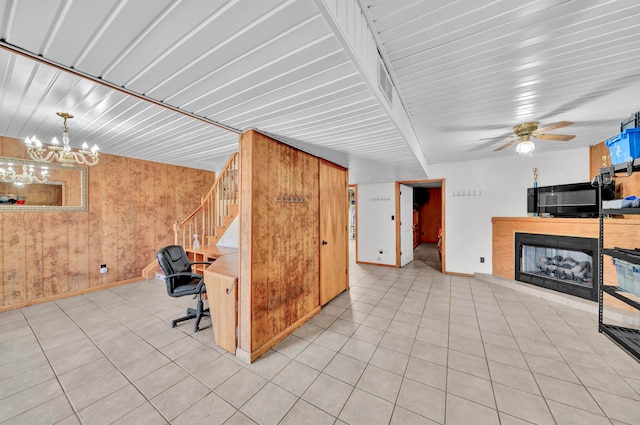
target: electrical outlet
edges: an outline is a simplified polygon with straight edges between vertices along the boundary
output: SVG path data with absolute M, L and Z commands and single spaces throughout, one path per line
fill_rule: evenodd
M 484 263 L 485 262 L 485 258 L 484 257 L 480 257 L 480 263 Z

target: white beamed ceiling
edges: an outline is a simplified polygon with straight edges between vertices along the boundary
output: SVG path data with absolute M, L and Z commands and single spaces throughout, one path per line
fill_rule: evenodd
M 460 0 L 361 0 L 370 19 L 374 24 L 377 37 L 390 64 L 390 70 L 430 163 L 445 163 L 465 159 L 514 154 L 514 146 L 498 153 L 492 151 L 509 140 L 480 141 L 480 139 L 512 134 L 512 126 L 527 121 L 539 121 L 541 126 L 565 120 L 576 124 L 551 132 L 559 134 L 573 134 L 577 137 L 569 142 L 536 140 L 536 151 L 551 151 L 596 144 L 619 132 L 621 121 L 640 109 L 640 2 L 631 0 L 609 1 L 592 0 L 488 1 Z
M 572 142 L 536 141 L 537 152 L 593 145 L 618 132 L 620 120 L 640 109 L 640 1 L 552 1 L 336 0 L 82 0 L 4 0 L 0 2 L 0 41 L 62 67 L 56 67 L 6 49 L 0 49 L 0 134 L 20 138 L 36 135 L 45 142 L 60 133 L 61 121 L 54 112 L 69 111 L 76 117 L 69 122 L 72 145 L 96 143 L 106 153 L 217 171 L 238 147 L 238 133 L 213 125 L 217 122 L 240 132 L 252 127 L 336 152 L 346 158 L 352 183 L 427 177 L 419 162 L 439 163 L 495 156 L 514 157 L 514 148 L 493 152 L 504 140 L 478 141 L 482 138 L 509 135 L 514 124 L 535 119 L 543 125 L 563 120 L 577 123 L 554 132 L 578 135 Z M 367 81 L 322 11 L 344 7 L 361 6 L 395 85 L 408 114 L 427 161 L 418 161 Z

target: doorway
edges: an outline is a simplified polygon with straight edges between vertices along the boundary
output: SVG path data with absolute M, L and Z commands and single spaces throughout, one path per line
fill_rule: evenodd
M 349 240 L 356 240 L 356 227 L 357 223 L 356 218 L 356 209 L 357 189 L 357 185 L 349 185 L 348 192 L 348 217 L 349 222 L 348 226 L 349 232 Z
M 412 260 L 421 261 L 444 273 L 446 269 L 445 254 L 445 179 L 436 179 L 434 180 L 406 181 L 396 182 L 397 216 L 401 218 L 397 221 L 396 236 L 397 259 L 396 266 L 402 267 L 408 264 L 406 253 L 406 249 L 412 249 Z M 402 195 L 408 191 L 412 191 L 411 205 L 406 197 Z

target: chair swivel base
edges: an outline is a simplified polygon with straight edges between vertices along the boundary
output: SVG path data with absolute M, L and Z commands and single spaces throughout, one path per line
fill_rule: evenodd
M 194 327 L 194 332 L 199 332 L 199 324 L 202 317 L 210 317 L 210 312 L 209 308 L 200 311 L 199 313 L 197 309 L 187 308 L 187 315 L 183 317 L 176 319 L 171 322 L 172 327 L 176 327 L 178 323 L 187 320 L 196 319 Z

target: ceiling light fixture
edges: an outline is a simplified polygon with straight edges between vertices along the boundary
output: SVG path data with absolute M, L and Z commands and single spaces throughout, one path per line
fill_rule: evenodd
M 48 170 L 45 166 L 41 168 L 41 176 L 39 177 L 35 174 L 35 169 L 33 165 L 22 165 L 22 174 L 19 174 L 14 170 L 13 165 L 9 163 L 7 169 L 0 166 L 0 179 L 5 182 L 12 182 L 17 186 L 22 186 L 33 183 L 42 183 L 48 180 Z
M 530 139 L 530 135 L 522 135 L 521 138 L 520 142 L 517 144 L 516 148 L 516 152 L 521 155 L 527 155 L 531 156 L 534 149 L 535 149 L 535 145 Z
M 91 166 L 97 164 L 99 160 L 97 144 L 89 150 L 87 143 L 84 142 L 81 149 L 73 151 L 69 144 L 69 140 L 67 124 L 67 120 L 74 117 L 66 112 L 57 112 L 56 114 L 64 120 L 62 128 L 63 132 L 62 136 L 63 146 L 59 146 L 59 142 L 55 136 L 51 144 L 45 148 L 41 142 L 35 136 L 32 138 L 26 137 L 25 142 L 30 158 L 40 162 L 60 162 L 63 166 L 80 165 L 86 165 Z

